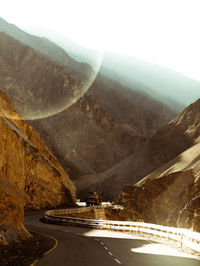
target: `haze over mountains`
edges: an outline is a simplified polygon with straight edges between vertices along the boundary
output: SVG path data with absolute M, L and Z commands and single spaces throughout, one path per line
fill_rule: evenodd
M 107 51 L 105 51 L 103 56 L 100 73 L 117 81 L 124 85 L 136 90 L 144 91 L 153 97 L 166 103 L 176 110 L 180 111 L 195 100 L 199 98 L 199 94 L 200 82 L 192 79 L 182 74 L 170 69 L 129 56 L 125 56 Z M 39 30 L 39 34 L 47 36 L 65 50 L 66 50 L 71 57 L 80 62 L 86 62 L 91 65 L 95 65 L 95 55 L 97 56 L 98 52 L 94 50 L 88 49 L 81 46 L 62 35 L 55 32 Z M 182 97 L 179 97 L 181 93 Z
M 100 72 L 103 75 L 113 79 L 122 85 L 128 86 L 131 89 L 145 92 L 154 98 L 165 103 L 178 112 L 194 101 L 199 98 L 199 94 L 200 82 L 194 80 L 182 74 L 170 69 L 154 64 L 143 61 L 133 57 L 119 55 L 111 52 L 105 51 L 102 61 Z M 86 72 L 86 76 L 91 71 L 88 65 L 95 66 L 99 64 L 101 52 L 87 49 L 74 42 L 62 35 L 60 35 L 55 32 L 38 30 L 38 35 L 48 36 L 45 38 L 37 37 L 20 30 L 20 29 L 0 18 L 0 31 L 6 31 L 8 34 L 30 46 L 38 52 L 55 61 L 63 65 L 68 65 L 72 69 L 79 72 Z M 37 30 L 31 30 L 36 34 Z M 50 38 L 50 42 L 47 38 Z
M 194 101 L 199 98 L 200 94 L 200 82 L 187 77 L 182 74 L 164 67 L 154 64 L 150 63 L 131 57 L 118 55 L 106 52 L 103 60 L 101 72 L 102 73 L 113 78 L 117 80 L 122 84 L 133 88 L 137 87 L 149 94 L 154 98 L 158 100 L 163 101 L 175 110 L 180 111 Z
M 53 42 L 48 39 L 44 37 L 38 37 L 27 33 L 23 31 L 17 27 L 13 24 L 8 23 L 8 22 L 1 18 L 0 19 L 0 32 L 4 32 L 16 39 L 27 45 L 31 47 L 37 52 L 41 54 L 47 58 L 64 66 L 70 66 L 70 69 L 77 71 L 86 75 L 92 71 L 88 64 L 82 64 L 78 63 L 66 53 L 63 49 Z

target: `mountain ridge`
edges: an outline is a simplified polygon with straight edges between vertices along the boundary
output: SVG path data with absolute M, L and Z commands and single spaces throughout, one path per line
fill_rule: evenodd
M 0 32 L 4 31 L 6 33 L 15 39 L 31 47 L 38 53 L 51 60 L 55 63 L 59 64 L 63 66 L 70 67 L 74 71 L 78 72 L 80 74 L 84 77 L 86 77 L 90 76 L 93 71 L 90 66 L 86 63 L 82 63 L 78 62 L 68 55 L 65 50 L 60 47 L 55 43 L 44 37 L 39 37 L 35 35 L 30 34 L 22 30 L 13 24 L 8 23 L 7 21 L 0 17 Z

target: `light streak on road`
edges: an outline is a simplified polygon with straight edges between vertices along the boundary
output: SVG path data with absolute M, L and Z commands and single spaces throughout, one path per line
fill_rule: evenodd
M 156 255 L 160 255 L 171 256 L 187 258 L 191 258 L 195 257 L 189 254 L 183 253 L 174 248 L 171 247 L 163 244 L 155 243 L 149 243 L 151 244 L 147 244 L 140 247 L 135 248 L 131 248 L 131 251 L 137 253 L 142 253 Z

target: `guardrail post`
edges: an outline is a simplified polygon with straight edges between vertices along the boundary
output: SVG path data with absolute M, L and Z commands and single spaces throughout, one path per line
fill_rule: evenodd
M 183 233 L 181 233 L 181 241 L 180 239 L 181 248 L 183 248 Z

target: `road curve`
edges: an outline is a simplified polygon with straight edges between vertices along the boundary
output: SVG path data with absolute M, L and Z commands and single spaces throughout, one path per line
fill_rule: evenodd
M 25 221 L 26 227 L 30 230 L 39 232 L 50 235 L 58 240 L 58 246 L 50 253 L 39 260 L 36 265 L 41 266 L 45 265 L 54 266 L 111 266 L 115 265 L 138 266 L 171 266 L 175 265 L 188 266 L 200 266 L 200 261 L 192 257 L 182 253 L 165 245 L 143 239 L 141 237 L 126 233 L 91 229 L 74 227 L 45 224 L 39 222 L 40 214 L 32 214 L 30 215 L 26 215 Z

